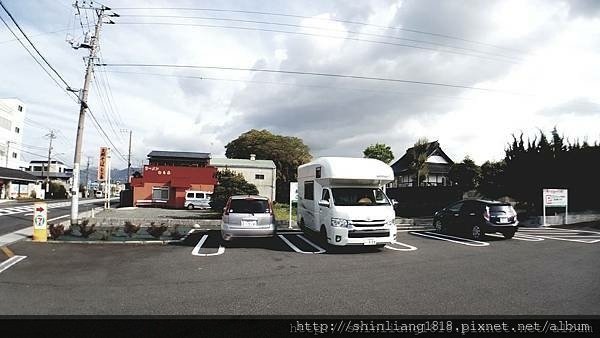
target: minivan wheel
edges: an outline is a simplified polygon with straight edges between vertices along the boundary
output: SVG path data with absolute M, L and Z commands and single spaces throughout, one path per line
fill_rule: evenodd
M 440 220 L 435 220 L 433 224 L 434 227 L 436 232 L 439 233 L 443 233 L 445 232 L 445 228 Z
M 511 230 L 504 232 L 503 235 L 506 239 L 514 238 L 512 237 L 514 236 L 516 231 L 514 230 Z
M 472 230 L 471 235 L 473 239 L 477 240 L 482 238 L 483 234 L 480 226 L 478 225 L 474 225 L 472 228 Z
M 187 209 L 191 210 L 194 209 L 194 205 L 193 204 L 189 204 L 187 208 Z

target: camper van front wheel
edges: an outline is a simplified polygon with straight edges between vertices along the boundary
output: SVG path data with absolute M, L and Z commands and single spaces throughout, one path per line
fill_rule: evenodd
M 189 204 L 187 208 L 187 209 L 191 210 L 194 209 L 194 205 L 193 204 Z

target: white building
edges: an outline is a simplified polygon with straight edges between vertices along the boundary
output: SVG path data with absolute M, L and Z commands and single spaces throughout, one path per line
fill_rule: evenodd
M 15 98 L 8 98 L 6 99 L 0 99 L 0 167 L 5 167 L 15 169 L 19 169 L 27 165 L 22 160 L 21 154 L 22 144 L 22 135 L 26 108 L 24 103 L 20 100 Z
M 51 182 L 58 182 L 64 185 L 68 190 L 71 186 L 73 173 L 73 169 L 66 166 L 63 162 L 55 160 L 50 160 L 50 166 L 48 166 L 48 160 L 32 160 L 29 164 L 25 169 L 26 171 L 40 180 L 45 181 L 48 176 Z
M 210 158 L 210 165 L 215 167 L 219 170 L 229 169 L 230 170 L 242 174 L 246 181 L 253 184 L 257 187 L 260 196 L 264 196 L 269 198 L 273 201 L 276 195 L 276 168 L 275 163 L 271 160 L 256 160 L 252 154 L 250 159 Z

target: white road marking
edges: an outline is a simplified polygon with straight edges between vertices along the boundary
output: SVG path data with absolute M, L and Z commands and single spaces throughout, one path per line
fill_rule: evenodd
M 519 228 L 518 232 L 522 231 L 531 232 L 541 232 L 545 233 L 558 232 L 560 233 L 569 232 L 588 233 L 600 235 L 600 232 L 591 231 L 587 230 L 567 229 L 559 228 Z
M 26 256 L 20 256 L 16 255 L 12 257 L 4 261 L 5 262 L 0 263 L 0 273 L 1 273 L 12 266 L 24 259 L 28 257 Z
M 300 238 L 303 240 L 307 243 L 312 246 L 318 250 L 320 251 L 316 252 L 317 253 L 323 253 L 327 251 L 316 244 L 310 241 L 303 236 L 303 235 L 300 234 L 296 236 Z
M 208 237 L 206 233 L 197 244 L 193 250 L 191 255 L 198 256 L 204 256 L 202 257 L 211 256 L 215 256 L 223 254 L 225 252 L 225 248 L 224 247 L 220 245 L 218 251 L 215 253 L 207 254 L 203 254 L 199 253 L 200 250 L 202 246 Z
M 459 244 L 470 246 L 478 247 L 489 246 L 489 243 L 464 238 L 428 232 L 422 232 L 424 233 L 416 232 L 408 232 L 413 235 L 414 235 L 447 241 Z M 456 238 L 458 240 L 452 240 Z
M 572 239 L 559 237 L 543 236 L 536 236 L 538 237 L 546 239 L 560 240 L 565 241 L 575 242 L 582 243 L 591 244 L 595 243 L 600 242 L 600 239 L 594 239 L 590 241 L 583 240 L 577 239 Z
M 278 231 L 277 234 L 286 235 L 295 235 L 302 234 L 302 231 L 286 231 L 282 232 Z
M 24 216 L 32 216 L 35 214 L 31 213 L 27 213 L 27 214 L 22 215 Z
M 278 235 L 278 237 L 282 239 L 286 244 L 296 252 L 298 253 L 309 254 L 318 254 L 323 252 L 315 252 L 309 251 L 311 252 L 303 251 L 301 250 L 287 239 L 282 235 Z M 300 235 L 295 235 L 298 236 Z
M 414 251 L 418 248 L 407 244 L 395 241 L 391 243 L 399 246 L 403 246 L 406 248 L 396 248 L 389 245 L 387 245 L 384 247 L 391 250 L 400 251 Z
M 534 242 L 543 241 L 544 239 L 532 236 L 525 235 L 519 234 L 515 234 L 513 238 L 511 239 L 526 241 L 530 241 Z M 502 235 L 501 235 L 493 233 L 486 233 L 486 236 L 488 236 L 500 238 L 506 238 Z

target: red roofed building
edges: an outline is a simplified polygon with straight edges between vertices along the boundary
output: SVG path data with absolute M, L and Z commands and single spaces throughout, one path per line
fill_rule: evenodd
M 183 208 L 185 203 L 185 191 L 190 190 L 198 190 L 212 192 L 217 182 L 215 177 L 216 167 L 209 166 L 210 154 L 206 153 L 159 151 L 152 151 L 148 156 L 149 164 L 144 166 L 141 177 L 132 177 L 131 184 L 133 191 L 133 202 L 135 206 L 149 205 L 170 208 Z

